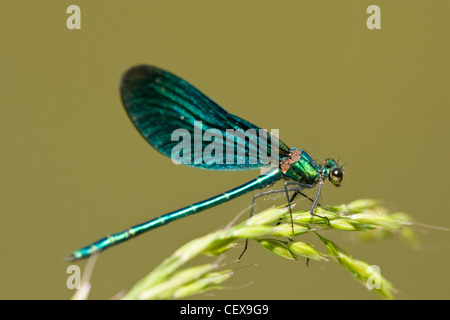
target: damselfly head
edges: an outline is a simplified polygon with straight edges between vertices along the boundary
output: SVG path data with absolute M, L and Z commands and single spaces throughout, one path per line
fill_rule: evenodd
M 344 175 L 344 173 L 342 169 L 342 166 L 339 166 L 335 160 L 331 159 L 326 159 L 325 162 L 323 172 L 334 185 L 339 187 L 343 179 Z

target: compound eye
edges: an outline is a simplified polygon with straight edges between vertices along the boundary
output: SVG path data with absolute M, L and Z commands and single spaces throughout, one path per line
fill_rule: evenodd
M 331 172 L 329 178 L 329 179 L 334 185 L 339 186 L 343 179 L 343 171 L 339 168 L 334 168 Z

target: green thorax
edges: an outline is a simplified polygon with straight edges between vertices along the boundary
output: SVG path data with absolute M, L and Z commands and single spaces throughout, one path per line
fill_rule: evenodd
M 282 160 L 280 164 L 280 168 L 284 174 L 285 178 L 291 179 L 299 183 L 313 185 L 317 183 L 322 172 L 322 167 L 316 164 L 314 160 L 305 152 L 299 149 L 293 148 L 291 152 L 290 156 Z

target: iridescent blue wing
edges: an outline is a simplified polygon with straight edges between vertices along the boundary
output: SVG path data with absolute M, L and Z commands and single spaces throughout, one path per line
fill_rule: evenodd
M 184 164 L 196 167 L 213 170 L 240 170 L 255 169 L 269 165 L 266 159 L 260 158 L 258 152 L 260 145 L 259 138 L 263 137 L 259 128 L 249 122 L 229 113 L 189 83 L 168 72 L 152 66 L 141 65 L 132 68 L 123 75 L 121 86 L 121 94 L 123 103 L 131 120 L 144 138 L 156 149 L 167 157 L 173 157 L 175 149 L 175 155 L 184 157 Z M 267 143 L 265 151 L 267 156 L 271 156 L 272 143 L 278 143 L 279 159 L 289 155 L 290 150 L 284 143 L 273 138 L 267 131 L 263 130 L 268 138 L 261 141 Z M 211 134 L 215 138 L 206 139 L 202 136 L 210 129 L 218 129 Z M 181 151 L 181 146 L 185 146 L 189 142 L 190 153 L 185 150 Z M 227 148 L 233 141 L 228 140 L 231 136 L 234 141 L 233 149 Z M 244 136 L 238 132 L 256 133 L 256 137 L 251 134 Z M 223 146 L 222 155 L 217 147 L 221 142 Z M 208 154 L 212 155 L 214 159 L 203 157 Z M 234 135 L 229 135 L 230 130 L 234 130 Z M 255 131 L 246 131 L 250 129 Z

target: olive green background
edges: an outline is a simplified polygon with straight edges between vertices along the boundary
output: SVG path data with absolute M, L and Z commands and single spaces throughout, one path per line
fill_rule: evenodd
M 162 67 L 186 79 L 231 112 L 267 129 L 279 129 L 283 142 L 305 150 L 320 162 L 330 155 L 345 163 L 346 176 L 341 189 L 326 183 L 320 202 L 324 204 L 337 204 L 368 197 L 379 199 L 392 210 L 408 212 L 420 224 L 450 227 L 449 191 L 449 24 L 450 2 L 436 1 L 0 1 L 0 299 L 68 299 L 74 292 L 66 288 L 68 263 L 62 259 L 77 248 L 106 235 L 230 189 L 257 176 L 259 171 L 217 172 L 177 166 L 150 147 L 138 134 L 122 108 L 118 89 L 121 76 L 132 65 L 144 63 Z M 234 262 L 241 250 L 228 251 L 224 267 L 235 269 L 234 277 L 224 284 L 226 289 L 197 297 L 201 299 L 370 299 L 376 298 L 352 278 L 345 269 L 333 262 L 306 264 L 302 261 L 287 261 L 252 243 L 241 264 Z M 449 299 L 450 239 L 448 232 L 417 225 L 421 249 L 410 249 L 395 237 L 375 243 L 356 243 L 349 232 L 326 232 L 326 236 L 358 258 L 381 268 L 381 273 L 395 284 L 398 299 Z M 106 299 L 128 288 L 184 243 L 225 225 L 250 203 L 252 194 L 161 228 L 101 253 L 93 273 L 91 298 Z M 381 7 L 382 30 L 368 30 L 366 8 L 373 3 Z M 66 29 L 67 7 L 72 4 L 80 5 L 82 30 Z M 259 209 L 273 205 L 271 198 L 259 201 Z M 313 238 L 303 238 L 316 244 L 319 250 L 326 250 Z

